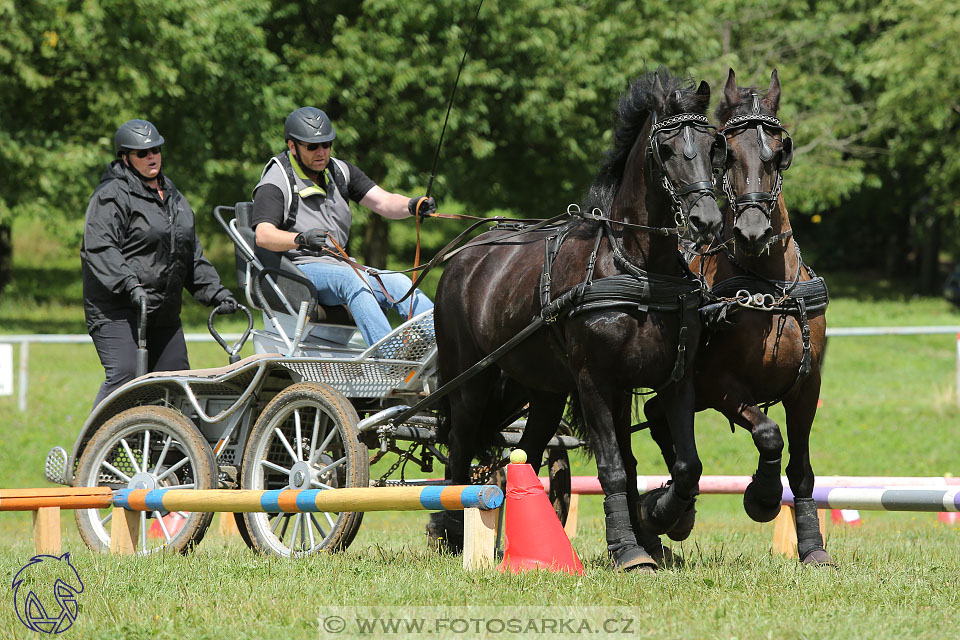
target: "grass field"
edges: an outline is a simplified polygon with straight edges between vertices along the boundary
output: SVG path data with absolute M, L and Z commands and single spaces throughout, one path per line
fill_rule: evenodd
M 511 616 L 527 621 L 562 615 L 578 619 L 628 619 L 612 633 L 599 628 L 596 637 L 687 638 L 957 638 L 960 527 L 938 524 L 935 514 L 862 512 L 864 524 L 856 529 L 827 526 L 827 546 L 839 565 L 837 569 L 803 569 L 794 560 L 771 554 L 772 524 L 755 524 L 746 517 L 736 496 L 703 496 L 698 505 L 698 528 L 678 549 L 686 565 L 650 576 L 612 573 L 604 554 L 601 498 L 582 498 L 579 533 L 573 542 L 587 569 L 584 577 L 539 573 L 515 576 L 490 571 L 464 574 L 458 558 L 428 552 L 423 534 L 425 514 L 369 513 L 353 545 L 344 553 L 288 562 L 254 555 L 237 539 L 220 537 L 216 521 L 198 551 L 186 557 L 118 558 L 90 554 L 83 546 L 69 513 L 63 519 L 64 544 L 85 584 L 78 620 L 62 638 L 195 638 L 452 637 L 451 618 Z M 822 399 L 812 439 L 813 466 L 818 475 L 960 475 L 960 448 L 954 442 L 959 413 L 955 392 L 955 336 L 929 336 L 832 338 L 827 351 Z M 0 487 L 46 486 L 42 466 L 47 449 L 58 444 L 70 448 L 90 408 L 103 373 L 91 345 L 31 345 L 29 411 L 18 413 L 15 396 L 0 397 Z M 870 282 L 863 276 L 825 274 L 834 295 L 828 314 L 829 326 L 960 325 L 960 317 L 941 299 L 913 297 L 894 283 Z M 56 281 L 33 265 L 18 264 L 19 283 L 0 300 L 0 332 L 82 332 L 82 314 L 75 300 L 77 281 L 69 265 L 57 266 Z M 717 414 L 698 415 L 697 441 L 707 474 L 748 474 L 755 468 L 756 452 L 744 430 L 733 434 Z M 0 518 L 0 562 L 8 589 L 14 575 L 33 554 L 29 513 L 1 513 Z M 448 621 L 435 632 L 357 633 L 357 618 L 400 613 Z M 0 638 L 26 638 L 34 635 L 16 620 L 11 590 L 0 601 Z M 634 447 L 642 473 L 662 474 L 662 462 L 646 434 L 637 434 Z M 190 344 L 191 364 L 198 368 L 226 363 L 226 356 L 214 344 Z M 188 331 L 203 331 L 204 309 L 188 310 Z M 596 474 L 592 461 L 574 456 L 574 474 Z M 335 635 L 323 625 L 336 615 L 346 618 L 347 630 Z M 776 407 L 770 414 L 782 424 L 782 412 Z

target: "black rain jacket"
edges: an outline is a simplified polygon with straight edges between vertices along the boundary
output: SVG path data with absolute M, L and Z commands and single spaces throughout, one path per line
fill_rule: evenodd
M 179 324 L 184 286 L 201 303 L 213 305 L 229 296 L 212 264 L 203 256 L 201 244 L 195 232 L 194 212 L 173 183 L 161 173 L 158 178 L 165 198 L 148 187 L 118 158 L 108 166 L 87 207 L 81 255 L 84 307 L 88 332 L 107 321 L 136 319 L 137 311 L 130 299 L 130 291 L 139 283 L 148 295 L 148 325 L 153 326 L 175 326 Z

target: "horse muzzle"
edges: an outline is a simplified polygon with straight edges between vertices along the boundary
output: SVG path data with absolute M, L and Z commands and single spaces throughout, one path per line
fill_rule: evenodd
M 699 244 L 710 244 L 720 233 L 723 223 L 723 217 L 715 198 L 712 194 L 707 196 L 699 198 L 687 214 L 690 239 Z

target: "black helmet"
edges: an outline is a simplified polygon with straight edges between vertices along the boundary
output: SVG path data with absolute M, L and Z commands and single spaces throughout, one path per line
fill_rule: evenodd
M 285 139 L 292 139 L 306 143 L 328 142 L 335 139 L 336 133 L 330 120 L 324 112 L 314 107 L 302 107 L 290 113 L 285 122 L 284 133 Z
M 136 119 L 127 122 L 119 127 L 115 135 L 115 151 L 118 156 L 125 150 L 135 150 L 148 149 L 162 145 L 165 141 L 155 126 L 146 120 Z

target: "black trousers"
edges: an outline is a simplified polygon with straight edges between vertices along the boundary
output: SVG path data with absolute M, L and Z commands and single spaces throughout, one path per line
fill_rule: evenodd
M 135 377 L 136 371 L 137 339 L 137 322 L 132 320 L 111 321 L 97 327 L 90 333 L 106 375 L 93 404 L 94 408 L 113 391 Z M 184 370 L 189 368 L 188 356 L 183 331 L 181 325 L 171 326 L 153 327 L 148 324 L 147 337 L 148 363 L 148 372 Z

